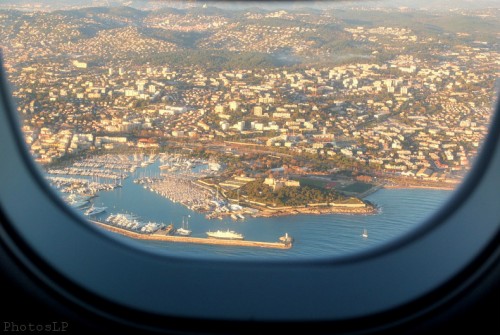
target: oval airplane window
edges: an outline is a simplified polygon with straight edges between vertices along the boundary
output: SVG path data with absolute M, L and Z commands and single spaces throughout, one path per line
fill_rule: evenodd
M 498 11 L 488 7 L 456 9 L 439 4 L 426 9 L 396 6 L 387 1 L 359 8 L 350 2 L 292 3 L 210 4 L 146 2 L 136 7 L 108 7 L 4 5 L 0 18 L 5 64 L 27 147 L 44 177 L 76 215 L 95 225 L 136 241 L 141 247 L 178 256 L 194 257 L 279 259 L 342 256 L 378 247 L 416 229 L 448 201 L 471 168 L 487 134 L 498 88 Z
M 146 2 L 147 8 L 123 7 L 58 8 L 39 0 L 35 6 L 2 3 L 1 18 L 3 63 L 0 102 L 0 201 L 2 246 L 39 282 L 82 308 L 125 324 L 149 329 L 200 330 L 198 327 L 260 329 L 270 324 L 295 323 L 310 325 L 316 333 L 326 323 L 335 329 L 364 330 L 373 326 L 379 329 L 409 320 L 418 321 L 428 313 L 450 305 L 488 272 L 498 258 L 500 163 L 498 105 L 494 119 L 492 112 L 498 90 L 498 10 L 489 8 L 419 8 L 331 2 L 315 3 L 316 8 L 293 2 L 237 4 L 236 10 L 214 4 Z M 179 327 L 179 320 L 197 321 Z M 452 194 L 443 186 L 456 185 Z

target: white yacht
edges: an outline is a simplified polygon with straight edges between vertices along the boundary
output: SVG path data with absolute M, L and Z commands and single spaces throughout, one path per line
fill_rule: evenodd
M 89 216 L 96 215 L 105 211 L 106 211 L 107 207 L 97 207 L 93 205 L 87 209 L 84 213 L 85 215 Z
M 234 240 L 243 240 L 244 236 L 241 234 L 234 231 L 230 231 L 231 230 L 224 231 L 218 230 L 214 232 L 208 231 L 207 234 L 209 238 L 225 239 Z

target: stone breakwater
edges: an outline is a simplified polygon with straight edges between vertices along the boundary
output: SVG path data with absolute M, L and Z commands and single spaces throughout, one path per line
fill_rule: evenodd
M 234 246 L 266 248 L 279 249 L 290 249 L 292 246 L 292 237 L 286 242 L 267 242 L 243 240 L 231 240 L 208 238 L 190 237 L 170 235 L 168 230 L 158 233 L 147 234 L 143 233 L 138 233 L 120 228 L 96 221 L 90 221 L 93 223 L 106 230 L 126 236 L 131 238 L 143 240 L 149 240 L 169 242 L 202 244 L 211 245 Z

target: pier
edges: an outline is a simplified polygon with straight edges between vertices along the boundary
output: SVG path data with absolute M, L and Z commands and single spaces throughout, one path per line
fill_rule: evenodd
M 287 240 L 284 242 L 265 242 L 245 240 L 231 240 L 208 238 L 204 238 L 183 236 L 169 235 L 170 231 L 162 231 L 149 234 L 139 233 L 109 225 L 101 222 L 91 220 L 91 222 L 107 230 L 127 236 L 135 239 L 160 241 L 182 243 L 189 243 L 213 245 L 234 246 L 266 248 L 283 249 L 290 249 L 292 246 L 292 240 Z

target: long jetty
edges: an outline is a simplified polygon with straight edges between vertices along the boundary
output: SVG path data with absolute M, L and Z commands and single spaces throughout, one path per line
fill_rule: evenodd
M 104 223 L 92 220 L 89 221 L 107 230 L 127 236 L 135 239 L 160 241 L 184 243 L 189 243 L 213 245 L 236 246 L 265 248 L 284 249 L 290 249 L 292 246 L 292 241 L 282 242 L 267 242 L 244 240 L 231 240 L 225 239 L 205 238 L 170 235 L 171 231 L 169 230 L 162 230 L 161 233 L 139 233 L 117 227 Z

